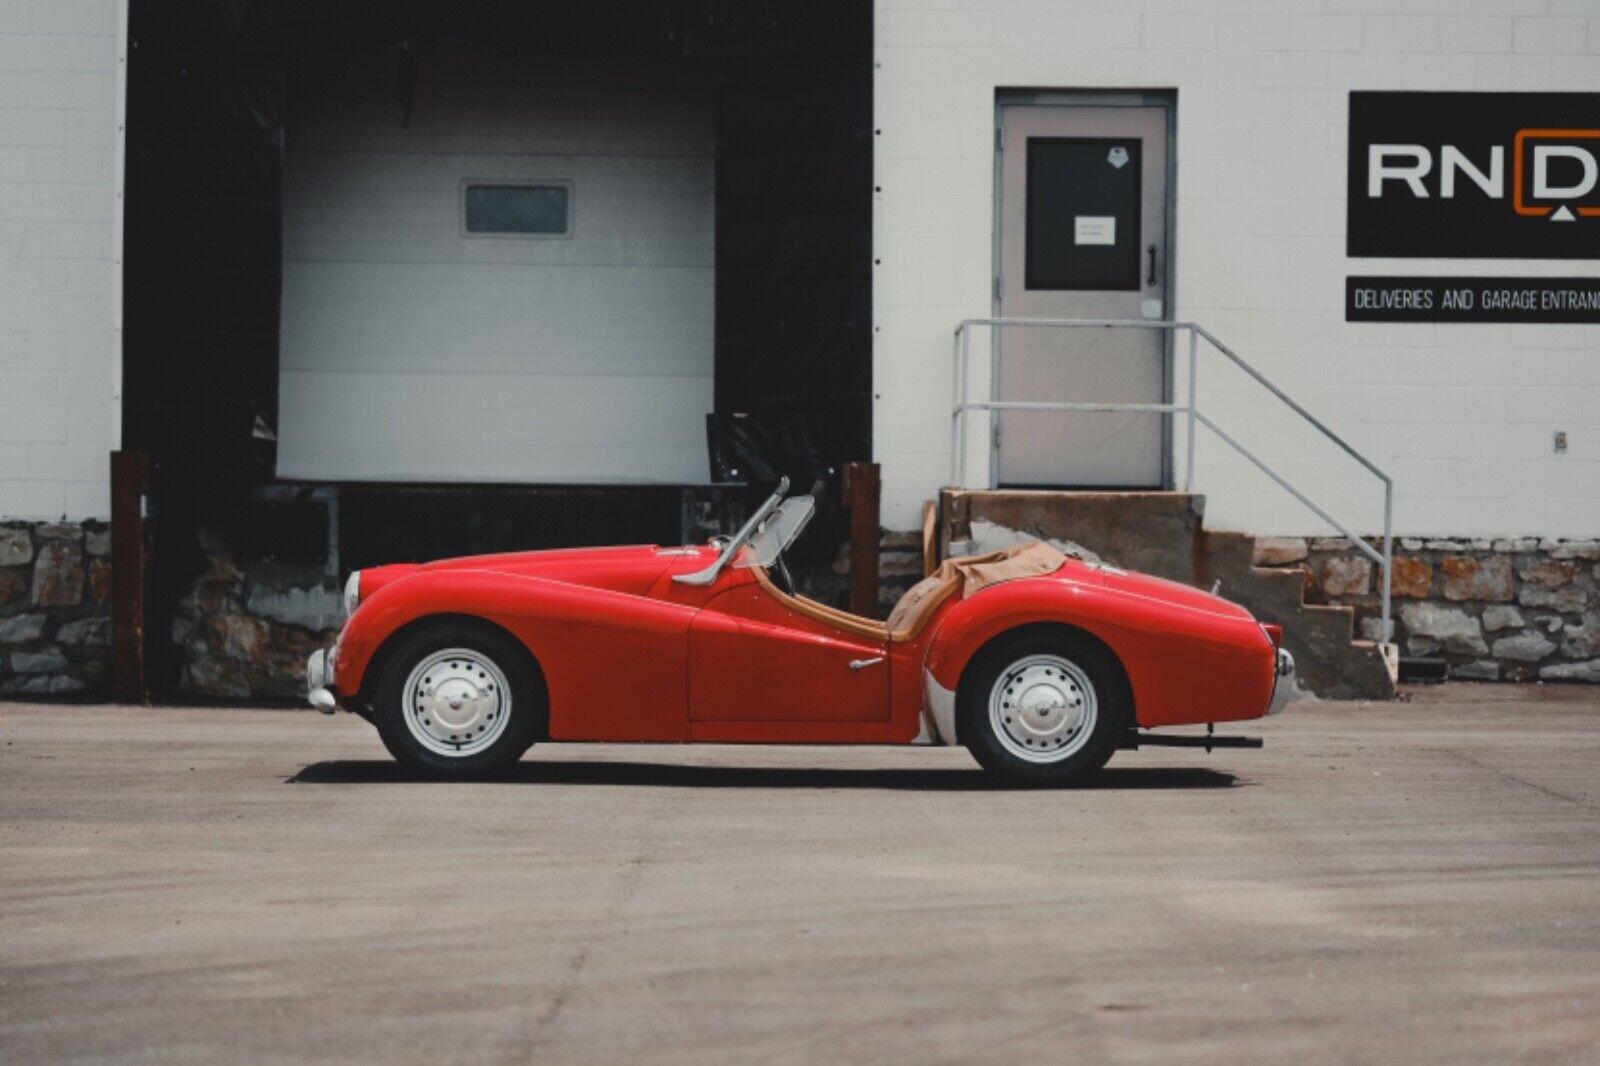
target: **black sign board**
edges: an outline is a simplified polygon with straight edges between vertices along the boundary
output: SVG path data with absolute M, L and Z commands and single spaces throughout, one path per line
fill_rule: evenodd
M 1600 278 L 1476 277 L 1387 277 L 1347 277 L 1346 282 L 1346 320 L 1395 322 L 1600 323 Z
M 1347 254 L 1360 257 L 1600 258 L 1600 93 L 1351 92 L 1349 101 Z

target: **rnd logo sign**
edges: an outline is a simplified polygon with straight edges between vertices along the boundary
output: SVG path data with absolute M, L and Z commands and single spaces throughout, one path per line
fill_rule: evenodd
M 1354 93 L 1350 97 L 1350 127 L 1347 250 L 1351 256 L 1414 257 L 1600 258 L 1600 168 L 1600 94 L 1438 93 Z
M 1555 221 L 1572 221 L 1578 217 L 1600 217 L 1600 204 L 1573 206 L 1573 202 L 1593 198 L 1600 179 L 1600 167 L 1593 152 L 1580 142 L 1600 140 L 1600 130 L 1529 129 L 1517 131 L 1513 143 L 1512 207 L 1520 216 L 1547 217 Z M 1480 168 L 1456 145 L 1439 146 L 1437 187 L 1430 193 L 1428 181 L 1436 166 L 1432 148 L 1424 145 L 1373 144 L 1368 146 L 1367 197 L 1375 199 L 1385 196 L 1387 183 L 1397 183 L 1418 200 L 1434 195 L 1447 199 L 1455 197 L 1458 181 L 1473 183 L 1486 196 L 1496 200 L 1505 198 L 1505 149 L 1498 145 L 1490 147 L 1486 168 Z

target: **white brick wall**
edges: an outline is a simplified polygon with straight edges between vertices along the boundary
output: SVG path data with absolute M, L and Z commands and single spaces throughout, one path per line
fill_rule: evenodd
M 33 519 L 105 517 L 109 514 L 108 453 L 114 446 L 118 402 L 114 243 L 118 19 L 121 0 L 10 0 L 0 4 L 0 517 Z
M 1397 478 L 1397 530 L 1416 534 L 1593 536 L 1600 532 L 1600 326 L 1379 325 L 1343 322 L 1343 278 L 1349 274 L 1595 274 L 1593 261 L 1351 260 L 1344 255 L 1346 109 L 1349 90 L 1600 91 L 1600 0 L 1060 0 L 877 0 L 877 286 L 875 451 L 884 468 L 886 525 L 913 528 L 922 502 L 948 480 L 951 330 L 959 319 L 991 314 L 993 107 L 997 87 L 1177 90 L 1176 318 L 1199 320 Z M 1361 531 L 1381 528 L 1376 482 L 1273 405 L 1241 375 L 1213 357 L 1202 362 L 1200 406 Z M 1265 532 L 1319 531 L 1320 521 L 1202 432 L 1197 475 L 1211 525 Z M 1568 431 L 1570 452 L 1552 454 L 1552 432 Z

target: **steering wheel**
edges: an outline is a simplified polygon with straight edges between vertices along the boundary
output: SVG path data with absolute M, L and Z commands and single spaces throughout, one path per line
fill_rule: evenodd
M 789 596 L 797 596 L 795 582 L 782 553 L 779 553 L 769 570 L 769 575 L 775 587 Z

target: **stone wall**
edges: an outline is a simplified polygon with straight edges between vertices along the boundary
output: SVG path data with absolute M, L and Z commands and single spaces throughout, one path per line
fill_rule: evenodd
M 1445 659 L 1455 679 L 1600 682 L 1600 540 L 1560 541 L 1527 537 L 1486 540 L 1397 540 L 1392 588 L 1396 640 L 1404 655 Z M 303 697 L 305 657 L 332 642 L 343 619 L 338 577 L 316 564 L 240 563 L 215 535 L 201 534 L 203 569 L 180 596 L 172 636 L 183 658 L 178 692 L 184 697 L 223 700 L 298 700 Z M 110 530 L 102 523 L 8 523 L 0 523 L 0 696 L 106 698 L 110 689 Z M 1354 606 L 1359 636 L 1376 638 L 1379 608 L 1377 567 L 1341 538 L 1258 538 L 1255 564 L 1301 571 L 1308 601 Z M 920 533 L 884 530 L 880 546 L 880 617 L 921 574 Z M 845 546 L 834 563 L 796 576 L 813 597 L 842 605 L 847 600 L 849 553 Z
M 332 644 L 344 619 L 338 579 L 321 564 L 240 563 L 217 534 L 203 530 L 199 535 L 204 567 L 179 598 L 171 636 L 183 659 L 178 686 L 180 696 L 209 700 L 303 700 L 305 693 L 305 664 L 312 650 Z
M 172 636 L 184 660 L 177 695 L 204 699 L 302 699 L 306 658 L 313 649 L 331 643 L 343 618 L 339 588 L 322 566 L 236 565 L 226 547 L 211 536 L 201 534 L 205 567 L 180 598 Z M 106 699 L 111 693 L 111 588 L 110 531 L 104 523 L 34 523 L 0 522 L 0 696 Z
M 1404 656 L 1444 659 L 1453 678 L 1484 680 L 1600 681 L 1600 540 L 1558 540 L 1522 537 L 1493 539 L 1400 539 L 1395 542 L 1391 589 L 1396 642 Z M 1343 538 L 1258 538 L 1256 565 L 1297 568 L 1304 571 L 1307 601 L 1350 605 L 1357 609 L 1359 635 L 1376 640 L 1379 623 L 1380 569 Z
M 0 696 L 105 698 L 110 692 L 111 599 L 110 532 L 103 522 L 6 522 L 0 524 Z
M 879 620 L 885 619 L 903 594 L 922 577 L 922 535 L 920 531 L 898 531 L 880 528 L 878 597 L 875 614 Z M 850 544 L 847 540 L 840 548 L 832 565 L 825 571 L 820 568 L 804 575 L 796 573 L 797 586 L 804 595 L 842 609 L 849 609 L 851 562 Z

